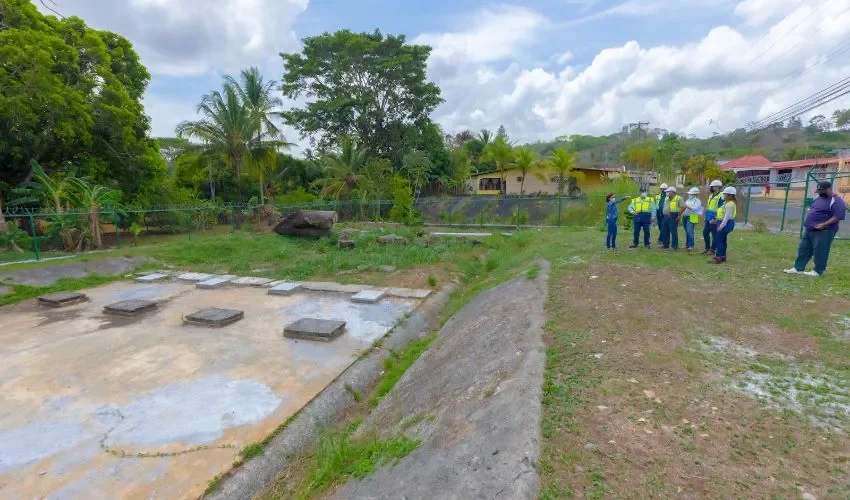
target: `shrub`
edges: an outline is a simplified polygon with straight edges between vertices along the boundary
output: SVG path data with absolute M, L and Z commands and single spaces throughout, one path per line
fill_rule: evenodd
M 410 225 L 421 222 L 421 217 L 415 210 L 413 204 L 413 197 L 412 190 L 406 179 L 396 175 L 392 179 L 390 183 L 390 189 L 393 200 L 393 205 L 390 211 L 390 220 Z

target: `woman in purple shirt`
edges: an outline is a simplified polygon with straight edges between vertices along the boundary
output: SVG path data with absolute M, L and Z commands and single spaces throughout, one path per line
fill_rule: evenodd
M 795 266 L 784 271 L 789 274 L 801 274 L 809 276 L 822 276 L 826 269 L 831 246 L 839 227 L 839 221 L 845 220 L 846 204 L 842 198 L 834 194 L 831 183 L 825 181 L 818 184 L 817 192 L 819 196 L 813 203 L 805 220 L 805 231 L 800 241 Z M 814 258 L 814 271 L 805 272 L 805 267 L 812 258 Z

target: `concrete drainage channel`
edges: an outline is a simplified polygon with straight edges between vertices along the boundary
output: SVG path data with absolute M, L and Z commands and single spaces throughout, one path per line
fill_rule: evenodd
M 381 348 L 374 349 L 349 367 L 301 410 L 289 424 L 265 446 L 263 454 L 247 461 L 229 472 L 222 478 L 220 487 L 214 492 L 203 496 L 212 499 L 251 499 L 272 483 L 276 476 L 286 466 L 288 458 L 306 450 L 319 436 L 320 431 L 331 426 L 345 407 L 355 402 L 351 392 L 362 393 L 374 384 L 382 372 L 385 360 L 390 354 L 390 350 L 396 351 L 404 348 L 410 341 L 423 336 L 438 326 L 439 313 L 456 287 L 452 283 L 427 299 L 409 316 L 384 336 Z

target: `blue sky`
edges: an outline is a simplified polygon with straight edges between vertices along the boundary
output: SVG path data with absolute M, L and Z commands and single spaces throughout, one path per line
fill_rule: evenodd
M 652 126 L 700 136 L 736 128 L 788 105 L 850 74 L 850 50 L 825 59 L 849 40 L 846 28 L 850 23 L 850 4 L 845 0 L 536 0 L 524 2 L 357 0 L 57 0 L 57 9 L 65 15 L 78 15 L 93 26 L 121 33 L 133 42 L 153 76 L 145 101 L 155 135 L 170 135 L 177 121 L 194 118 L 194 106 L 205 92 L 220 85 L 221 76 L 251 65 L 261 66 L 267 78 L 279 79 L 282 68 L 278 52 L 298 50 L 300 38 L 338 29 L 405 33 L 410 41 L 433 45 L 428 75 L 441 86 L 445 102 L 433 116 L 447 132 L 505 126 L 515 140 L 529 141 L 576 133 L 609 133 L 637 120 L 650 121 Z M 829 114 L 833 108 L 850 106 L 846 99 L 818 111 Z M 288 138 L 304 144 L 291 129 Z

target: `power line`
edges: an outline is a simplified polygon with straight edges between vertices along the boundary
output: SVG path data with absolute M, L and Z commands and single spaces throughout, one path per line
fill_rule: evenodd
M 739 60 L 746 60 L 746 56 L 753 52 L 753 50 L 757 47 L 764 41 L 768 39 L 770 33 L 768 32 L 763 36 L 743 54 L 739 56 Z M 795 9 L 800 7 L 806 4 L 806 0 L 802 0 L 798 6 Z
M 64 16 L 54 9 L 46 4 L 45 0 L 39 0 L 42 5 L 47 9 L 56 15 L 60 18 L 64 19 Z M 54 5 L 56 5 L 55 1 L 51 0 L 49 1 Z
M 828 3 L 828 0 L 823 2 L 817 7 L 812 10 L 804 19 L 797 24 L 790 30 L 783 35 L 778 38 L 772 45 L 749 62 L 750 64 L 754 63 L 762 56 L 778 45 L 782 40 L 790 35 L 806 22 L 810 18 L 825 5 Z M 786 51 L 786 53 L 796 47 L 802 41 L 790 49 Z
M 751 130 L 759 129 L 771 124 L 786 120 L 791 117 L 799 115 L 821 106 L 850 93 L 850 76 L 825 88 L 818 92 L 762 119 L 750 125 Z

